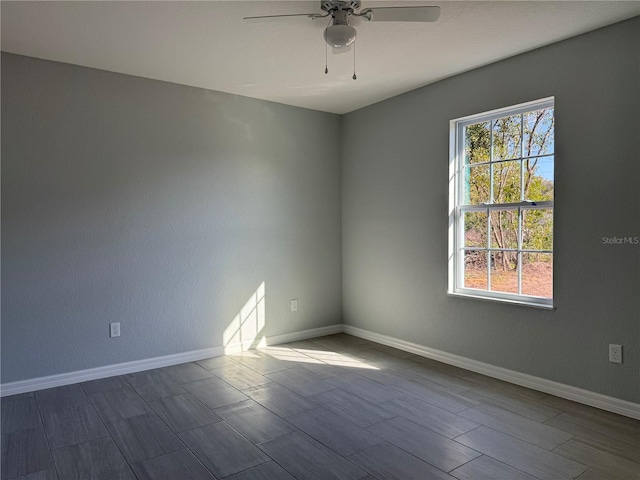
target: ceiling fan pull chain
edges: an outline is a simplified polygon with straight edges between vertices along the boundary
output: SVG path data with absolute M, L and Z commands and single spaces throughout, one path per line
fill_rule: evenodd
M 353 80 L 355 80 L 357 79 L 356 72 L 356 43 L 354 40 L 353 47 L 353 52 L 354 54 L 353 59 L 354 67 Z
M 328 74 L 328 45 L 326 41 L 325 42 L 325 74 Z M 325 26 L 325 30 L 324 34 L 326 39 L 327 28 L 328 29 L 331 24 L 333 20 L 333 16 L 328 14 L 330 17 L 329 21 L 326 27 Z
M 325 74 L 328 74 L 328 45 L 325 41 Z

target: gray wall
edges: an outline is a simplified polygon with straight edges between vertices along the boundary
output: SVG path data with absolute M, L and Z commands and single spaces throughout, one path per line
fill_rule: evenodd
M 640 178 L 640 59 L 640 21 L 639 17 L 436 83 L 343 116 L 342 182 L 343 206 L 343 313 L 345 323 L 484 362 L 636 402 L 640 401 L 640 245 L 602 245 L 602 236 L 640 236 L 639 182 Z M 556 111 L 555 312 L 447 296 L 448 157 L 449 121 L 455 118 L 554 95 Z M 624 364 L 608 363 L 608 343 L 624 344 Z
M 266 289 L 266 324 L 260 335 L 277 335 L 341 322 L 340 154 L 338 116 L 220 93 L 2 53 L 2 383 L 222 345 L 224 330 L 263 281 Z M 122 337 L 108 339 L 108 322 L 121 321 Z M 290 298 L 299 298 L 299 312 L 289 312 Z
M 225 329 L 262 281 L 266 289 L 266 326 L 261 334 L 274 335 L 337 323 L 343 314 L 345 323 L 493 364 L 636 402 L 640 401 L 640 278 L 640 246 L 602 246 L 601 236 L 640 236 L 639 63 L 637 52 L 640 22 L 637 18 L 425 87 L 341 117 L 208 91 L 2 53 L 2 383 L 221 345 Z M 447 191 L 449 123 L 450 119 L 552 95 L 556 97 L 556 163 L 555 312 L 447 297 Z M 618 366 L 607 362 L 607 343 L 623 343 L 625 363 Z M 122 321 L 122 338 L 108 339 L 107 323 Z M 301 300 L 298 314 L 287 311 L 290 297 Z

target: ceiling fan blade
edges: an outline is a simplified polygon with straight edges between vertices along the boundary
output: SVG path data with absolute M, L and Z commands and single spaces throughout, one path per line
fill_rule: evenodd
M 248 21 L 266 21 L 274 19 L 290 19 L 296 17 L 304 17 L 309 18 L 313 20 L 329 16 L 329 14 L 306 13 L 302 14 L 293 14 L 277 15 L 255 16 L 244 17 L 243 20 Z
M 434 22 L 440 17 L 440 7 L 436 6 L 407 6 L 405 7 L 388 7 L 370 8 L 362 11 L 359 15 L 371 21 L 411 22 Z

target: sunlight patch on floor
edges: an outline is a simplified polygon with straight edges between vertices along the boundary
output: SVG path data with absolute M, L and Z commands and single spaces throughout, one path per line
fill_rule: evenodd
M 379 368 L 366 363 L 361 360 L 350 357 L 336 352 L 325 350 L 317 350 L 296 348 L 284 347 L 268 347 L 266 348 L 261 348 L 260 352 L 265 353 L 270 356 L 279 360 L 290 362 L 306 363 L 325 364 L 335 366 L 354 368 L 379 370 Z

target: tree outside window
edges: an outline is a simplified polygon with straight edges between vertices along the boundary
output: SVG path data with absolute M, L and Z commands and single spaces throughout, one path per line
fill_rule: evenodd
M 449 258 L 454 264 L 450 270 L 450 293 L 460 293 L 550 306 L 553 292 L 554 126 L 555 122 L 553 99 L 543 101 L 465 118 L 452 122 L 455 150 L 452 155 L 452 214 L 454 251 Z

